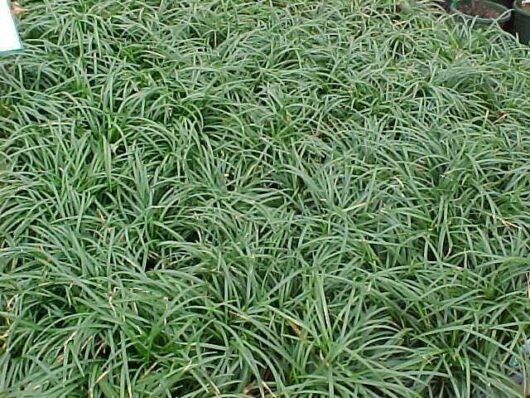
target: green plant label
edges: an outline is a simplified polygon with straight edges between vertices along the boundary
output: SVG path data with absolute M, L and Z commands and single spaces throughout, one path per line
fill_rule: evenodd
M 11 12 L 11 8 L 9 0 L 0 0 L 0 54 L 7 53 L 20 50 L 22 49 L 22 45 L 13 16 Z

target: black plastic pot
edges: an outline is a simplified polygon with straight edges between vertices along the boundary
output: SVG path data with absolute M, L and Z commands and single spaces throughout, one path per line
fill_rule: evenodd
M 515 29 L 514 26 L 514 14 L 512 11 L 511 16 L 511 18 L 507 21 L 503 27 L 504 30 L 510 33 L 514 34 Z M 494 2 L 500 4 L 504 6 L 508 9 L 512 9 L 514 1 L 512 0 L 491 0 Z
M 508 23 L 511 17 L 511 11 L 503 5 L 487 0 L 476 0 L 480 2 L 480 3 L 485 4 L 489 7 L 498 11 L 502 15 L 498 18 L 481 18 L 463 13 L 457 8 L 460 3 L 469 4 L 473 0 L 457 0 L 455 4 L 451 4 L 450 8 L 452 13 L 464 22 L 471 23 L 478 25 L 486 26 L 491 25 L 497 23 L 502 27 Z
M 493 1 L 495 3 L 500 4 L 504 6 L 509 9 L 513 8 L 513 0 L 490 0 Z
M 514 10 L 515 32 L 519 36 L 519 41 L 524 44 L 530 44 L 530 11 L 521 9 L 521 0 L 516 0 L 514 4 Z

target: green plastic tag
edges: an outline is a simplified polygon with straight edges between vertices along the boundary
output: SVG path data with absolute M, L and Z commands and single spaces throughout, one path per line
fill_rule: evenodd
M 0 0 L 0 55 L 2 54 L 14 52 L 22 50 L 22 43 L 19 36 L 14 18 L 11 12 L 11 5 L 9 0 Z

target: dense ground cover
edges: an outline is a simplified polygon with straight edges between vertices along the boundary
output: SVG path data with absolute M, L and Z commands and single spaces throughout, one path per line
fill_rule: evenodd
M 24 55 L 0 59 L 0 395 L 23 397 L 462 397 L 483 393 L 496 397 L 517 396 L 509 380 L 529 330 L 528 304 L 530 169 L 530 53 L 499 30 L 473 32 L 426 11 L 427 5 L 370 0 L 284 1 L 189 0 L 52 0 L 25 2 L 29 10 L 20 27 L 27 47 Z

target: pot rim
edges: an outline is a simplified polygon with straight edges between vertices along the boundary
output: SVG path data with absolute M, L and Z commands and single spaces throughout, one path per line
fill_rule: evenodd
M 513 4 L 514 10 L 519 13 L 524 15 L 528 17 L 530 17 L 530 10 L 523 10 L 520 5 L 521 1 L 522 0 L 515 0 Z
M 491 23 L 495 21 L 500 24 L 505 23 L 509 21 L 511 16 L 510 17 L 511 10 L 501 4 L 497 3 L 487 0 L 481 0 L 481 2 L 485 3 L 497 10 L 502 11 L 501 15 L 497 18 L 482 18 L 475 16 L 463 13 L 457 9 L 458 0 L 454 1 L 456 2 L 451 2 L 450 6 L 450 10 L 454 13 L 459 15 L 467 19 L 475 20 L 480 23 Z M 520 0 L 516 0 L 515 3 L 516 3 Z

